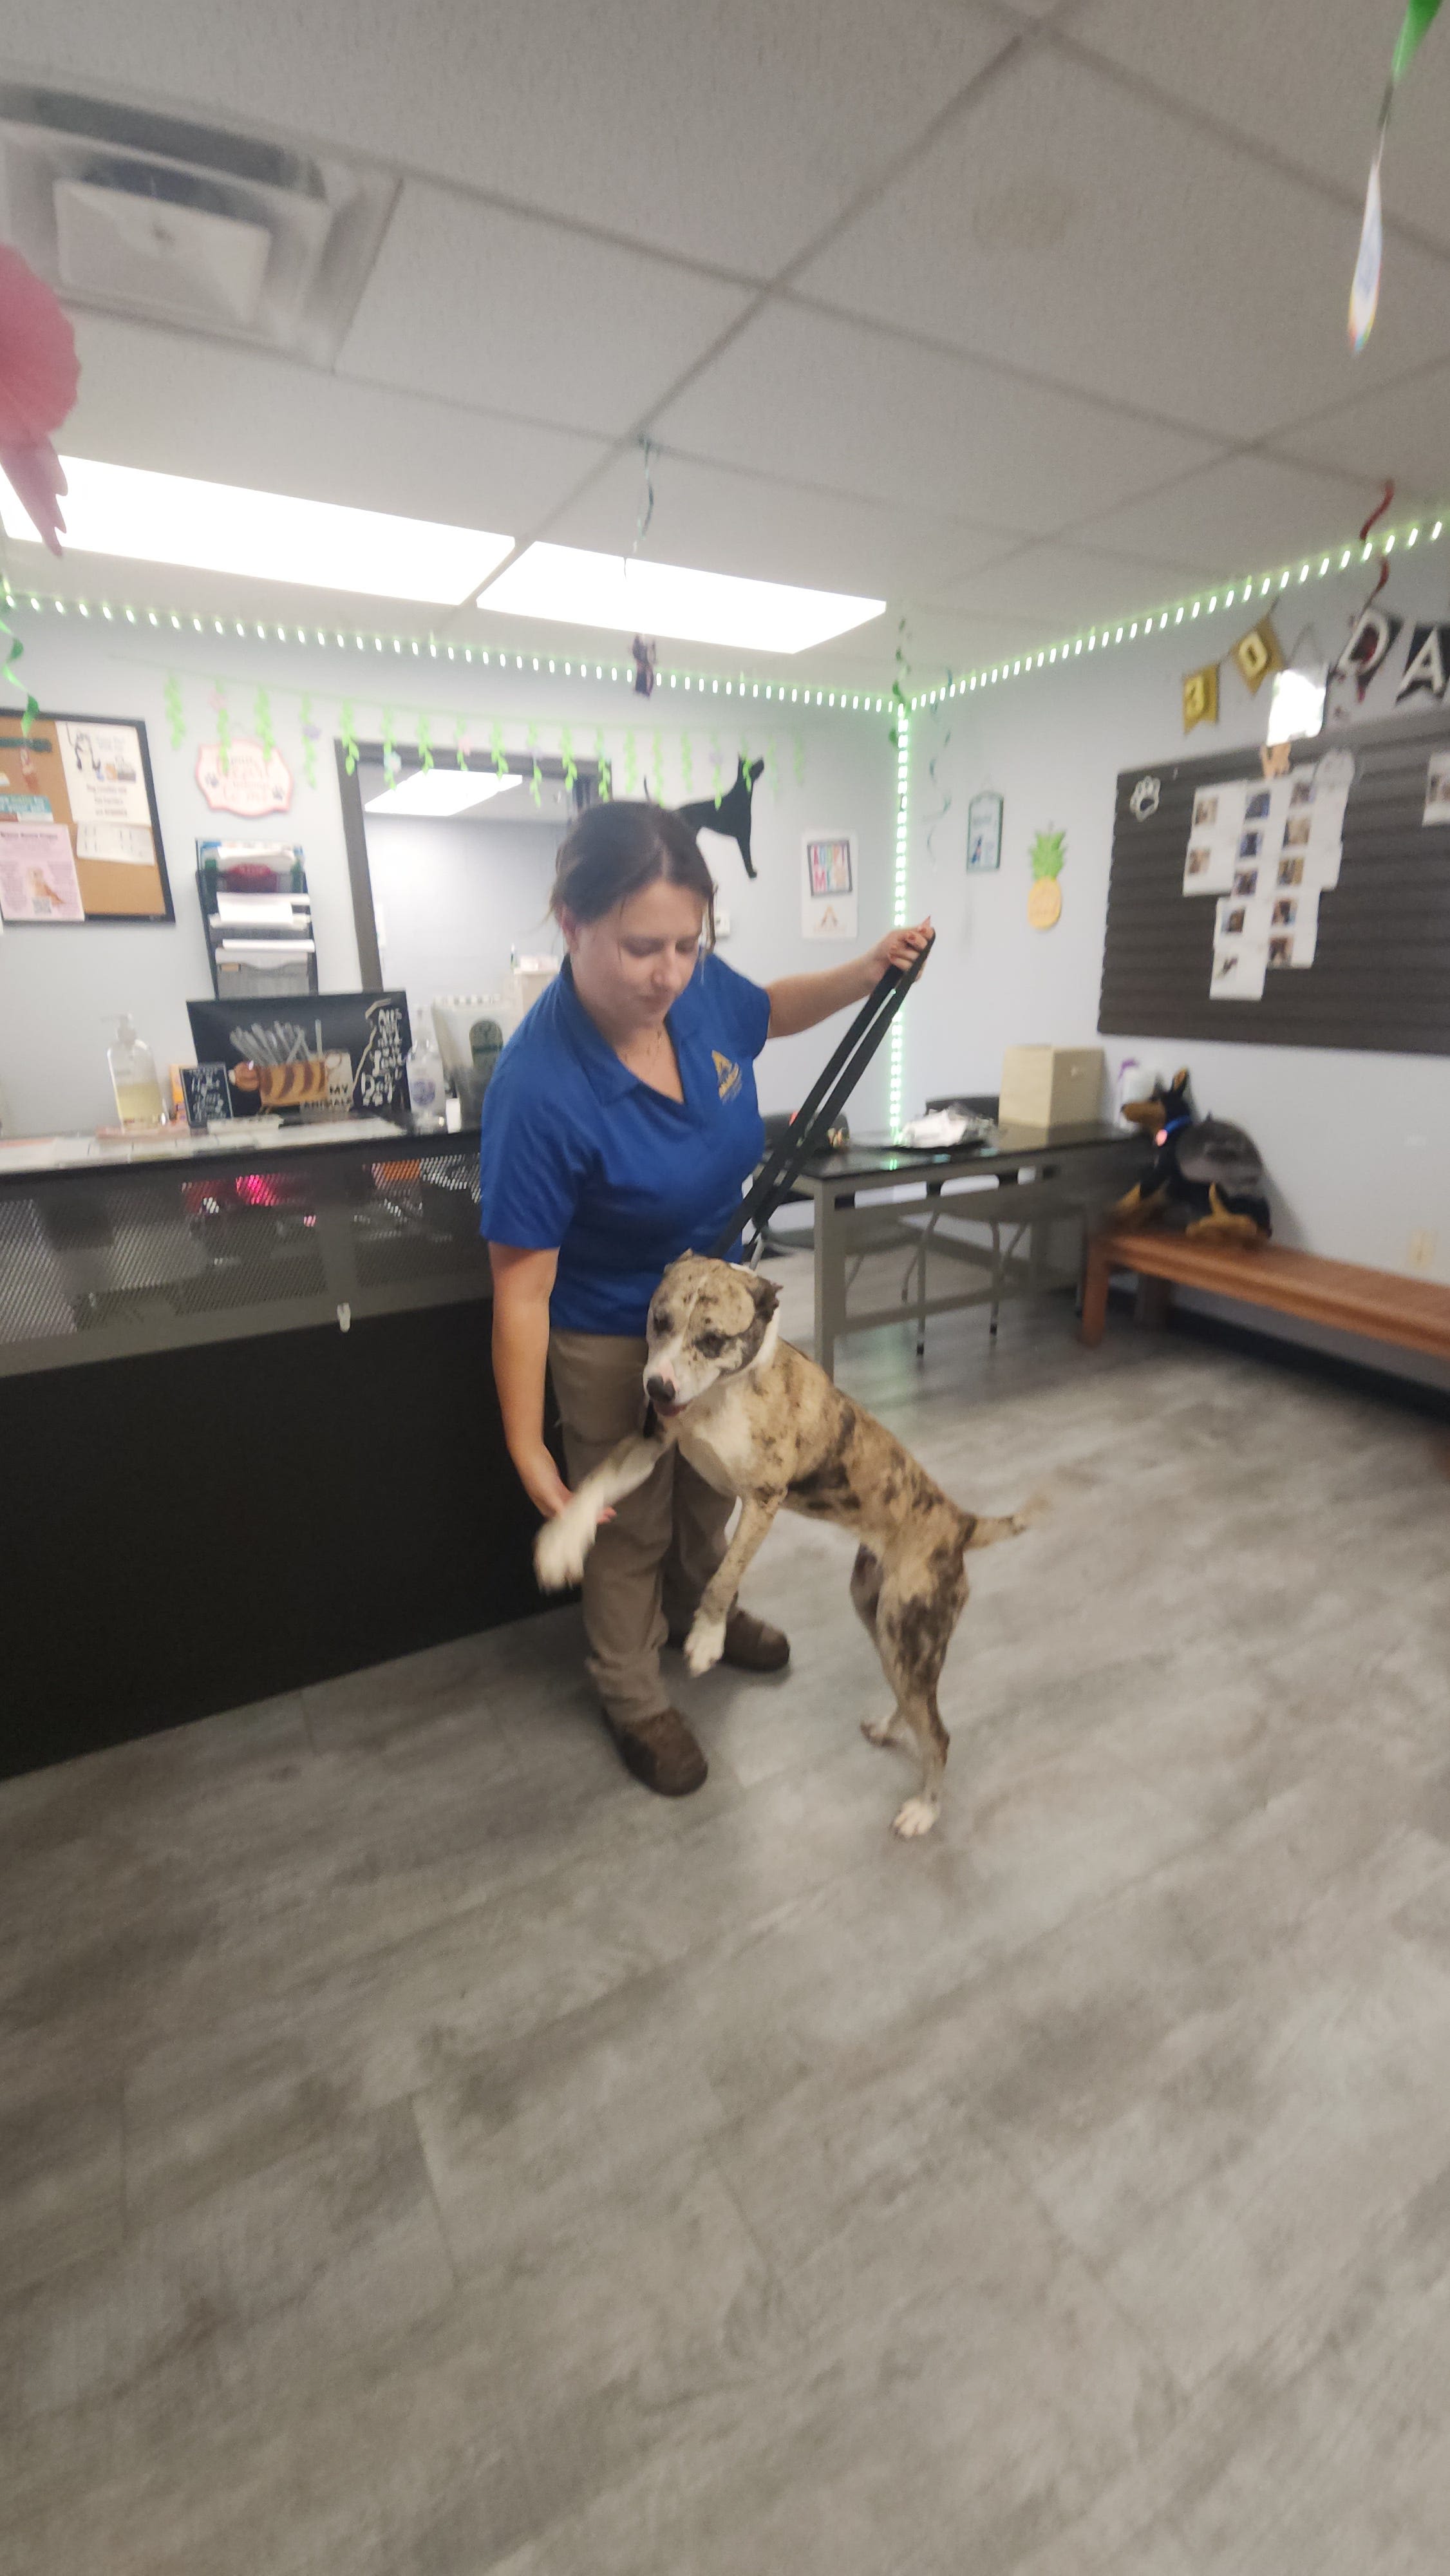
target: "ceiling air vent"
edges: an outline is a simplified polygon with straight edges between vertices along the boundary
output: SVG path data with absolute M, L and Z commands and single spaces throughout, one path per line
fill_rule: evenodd
M 327 365 L 337 353 L 375 254 L 397 185 L 393 178 L 186 122 L 55 92 L 0 83 L 0 229 L 69 302 L 249 341 Z

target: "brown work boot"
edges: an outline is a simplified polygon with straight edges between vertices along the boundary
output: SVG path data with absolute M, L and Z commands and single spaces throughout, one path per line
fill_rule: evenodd
M 627 1768 L 648 1788 L 661 1796 L 680 1797 L 693 1793 L 705 1783 L 708 1767 L 704 1754 L 681 1715 L 670 1707 L 649 1718 L 624 1720 L 605 1713 L 605 1721 Z
M 768 1673 L 783 1670 L 790 1660 L 790 1644 L 783 1632 L 737 1605 L 728 1614 L 721 1661 L 728 1666 L 756 1673 Z M 685 1641 L 685 1633 L 672 1633 L 668 1640 L 672 1647 L 681 1648 Z

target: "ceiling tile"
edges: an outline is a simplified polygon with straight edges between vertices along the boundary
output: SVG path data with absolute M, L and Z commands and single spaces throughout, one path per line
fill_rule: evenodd
M 1283 432 L 1274 443 L 1279 452 L 1351 474 L 1364 475 L 1377 485 L 1390 476 L 1403 496 L 1419 492 L 1438 502 L 1450 497 L 1450 365 L 1441 364 L 1393 386 L 1368 393 L 1333 412 Z
M 338 360 L 339 373 L 585 430 L 622 432 L 681 376 L 747 307 L 749 291 L 534 218 L 507 214 L 425 184 L 410 183 L 404 191 Z
M 752 577 L 882 596 L 918 587 L 942 572 L 963 573 L 996 561 L 1017 541 L 946 517 L 820 491 L 804 485 L 706 463 L 667 450 L 655 456 L 651 468 L 654 501 L 642 551 L 655 559 Z M 635 452 L 616 460 L 548 526 L 554 540 L 624 553 L 631 550 L 645 499 L 643 458 Z
M 483 415 L 389 388 L 360 387 L 282 358 L 107 317 L 83 314 L 74 317 L 81 368 L 80 396 L 63 435 L 75 451 L 106 460 L 520 534 L 564 498 L 607 451 L 600 440 Z
M 948 511 L 983 527 L 1035 534 L 1108 507 L 1208 459 L 1214 450 L 1206 440 L 1015 378 L 811 308 L 781 302 L 764 309 L 679 397 L 656 416 L 656 434 L 695 455 L 896 503 L 906 492 L 921 509 Z
M 1086 523 L 1079 533 L 1089 545 L 1211 569 L 1219 579 L 1268 570 L 1312 549 L 1344 544 L 1381 495 L 1368 479 L 1335 474 L 1258 455 L 1223 459 L 1188 476 L 1175 486 Z
M 1398 241 L 1393 247 L 1394 286 L 1368 349 L 1357 361 L 1348 350 L 1345 315 L 1359 232 L 1359 213 L 1129 92 L 1113 75 L 1045 45 L 1017 58 L 908 170 L 801 272 L 797 288 L 851 312 L 904 323 L 939 340 L 1243 442 L 1450 349 L 1450 265 Z
M 492 0 L 484 12 L 456 0 L 315 0 L 254 0 L 246 9 L 184 8 L 165 0 L 55 0 L 26 26 L 26 71 L 70 87 L 82 65 L 87 86 L 146 105 L 232 115 L 293 133 L 302 127 L 321 147 L 364 154 L 696 258 L 772 275 L 923 133 L 941 106 L 1012 40 L 1012 21 L 956 0 L 814 0 L 808 9 L 752 0 L 670 9 L 648 0 Z
M 1377 8 L 1352 0 L 1216 0 L 1212 7 L 1165 8 L 1160 0 L 1086 0 L 1071 19 L 1071 38 L 1186 105 L 1217 117 L 1281 162 L 1308 170 L 1361 205 L 1380 100 L 1402 11 L 1399 0 Z M 1444 185 L 1445 132 L 1450 122 L 1450 44 L 1438 35 L 1416 57 L 1412 75 L 1396 98 L 1392 139 L 1384 160 L 1385 209 L 1450 247 L 1450 201 Z
M 1051 641 L 1091 625 L 1137 616 L 1173 602 L 1213 574 L 1203 568 L 1187 568 L 1181 563 L 1152 562 L 1056 543 L 1031 545 L 1000 565 L 933 592 L 929 606 L 935 611 L 950 610 L 1031 626 L 1042 641 L 1044 627 L 1052 628 Z

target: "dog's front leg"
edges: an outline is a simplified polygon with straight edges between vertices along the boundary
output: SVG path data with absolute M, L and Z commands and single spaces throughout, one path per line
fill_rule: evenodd
M 685 1643 L 684 1658 L 688 1671 L 696 1677 L 712 1667 L 721 1657 L 727 1619 L 749 1564 L 771 1526 L 783 1499 L 783 1492 L 765 1491 L 744 1496 L 740 1520 L 728 1549 L 701 1598 Z
M 534 1545 L 535 1571 L 541 1589 L 557 1591 L 579 1581 L 595 1535 L 606 1510 L 639 1488 L 648 1478 L 674 1437 L 672 1428 L 662 1424 L 652 1433 L 631 1436 L 581 1482 L 564 1510 L 540 1529 Z

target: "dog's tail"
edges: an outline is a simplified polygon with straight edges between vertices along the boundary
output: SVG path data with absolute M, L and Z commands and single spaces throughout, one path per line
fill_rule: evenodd
M 1049 1496 L 1040 1492 L 1018 1511 L 1009 1515 L 997 1517 L 984 1516 L 975 1518 L 965 1546 L 969 1550 L 981 1549 L 1022 1534 L 1042 1518 L 1049 1508 Z

